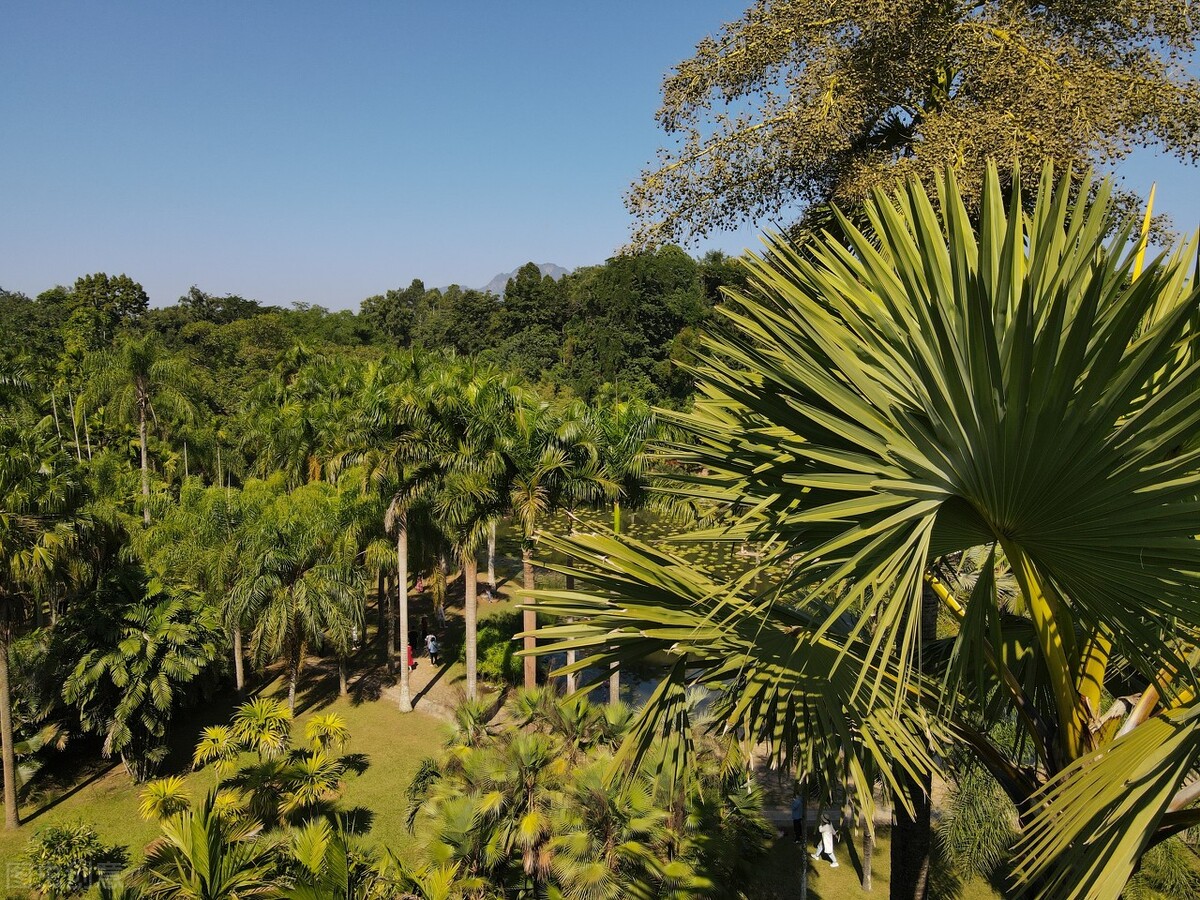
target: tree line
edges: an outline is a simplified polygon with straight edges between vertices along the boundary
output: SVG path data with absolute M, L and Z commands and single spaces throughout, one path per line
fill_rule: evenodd
M 293 345 L 277 353 L 265 373 L 257 360 L 228 372 L 221 356 L 205 365 L 171 345 L 129 279 L 98 276 L 77 283 L 81 295 L 96 284 L 106 300 L 72 300 L 56 358 L 5 363 L 0 390 L 0 497 L 3 568 L 0 572 L 0 708 L 8 824 L 18 824 L 18 793 L 51 748 L 71 735 L 92 734 L 141 781 L 164 759 L 173 718 L 230 679 L 239 692 L 247 686 L 246 668 L 282 667 L 292 707 L 305 664 L 315 654 L 336 659 L 345 693 L 352 646 L 366 631 L 367 598 L 375 598 L 389 665 L 410 642 L 407 594 L 421 574 L 443 584 L 453 567 L 463 572 L 467 692 L 477 691 L 477 588 L 481 556 L 494 589 L 495 526 L 509 518 L 522 536 L 525 587 L 533 588 L 533 549 L 540 530 L 557 511 L 604 507 L 619 521 L 620 505 L 645 502 L 646 446 L 660 427 L 646 400 L 609 398 L 588 405 L 562 389 L 547 397 L 527 380 L 484 359 L 412 349 Z M 205 334 L 278 316 L 226 298 L 204 314 L 229 321 L 196 320 L 177 334 Z M 400 665 L 400 709 L 411 710 L 407 665 Z M 304 322 L 354 318 L 292 310 Z M 530 658 L 524 680 L 532 687 L 537 675 Z M 194 292 L 183 309 L 209 302 Z M 524 629 L 538 626 L 530 609 Z

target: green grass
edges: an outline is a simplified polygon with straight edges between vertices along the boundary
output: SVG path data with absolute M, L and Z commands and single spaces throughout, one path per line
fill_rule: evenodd
M 436 752 L 445 739 L 445 724 L 420 713 L 403 716 L 388 700 L 355 704 L 351 699 L 341 699 L 297 716 L 296 735 L 301 738 L 305 719 L 313 712 L 336 712 L 346 720 L 353 738 L 346 752 L 365 755 L 368 768 L 360 775 L 349 775 L 344 783 L 343 808 L 370 810 L 370 839 L 402 853 L 412 840 L 405 827 L 405 790 L 421 759 Z M 25 823 L 17 832 L 0 831 L 0 864 L 17 863 L 31 836 L 47 825 L 80 820 L 93 823 L 106 843 L 127 846 L 133 863 L 141 857 L 143 848 L 158 835 L 157 823 L 144 821 L 137 813 L 140 789 L 118 765 L 108 767 L 53 802 L 24 809 Z M 203 796 L 215 784 L 212 769 L 190 773 L 178 763 L 160 774 L 183 774 L 193 800 Z
M 800 896 L 800 867 L 807 862 L 809 869 L 809 900 L 846 900 L 850 898 L 887 897 L 889 893 L 889 867 L 890 839 L 887 829 L 879 828 L 872 864 L 873 885 L 870 894 L 861 888 L 861 844 L 852 849 L 844 839 L 836 845 L 836 851 L 840 864 L 837 869 L 831 868 L 827 861 L 812 861 L 807 858 L 805 848 L 793 843 L 790 833 L 776 840 L 765 859 L 755 861 L 753 865 L 755 876 L 745 887 L 746 895 L 757 900 L 793 900 Z M 983 880 L 975 879 L 965 882 L 938 870 L 936 866 L 930 896 L 945 900 L 996 900 L 1002 896 Z

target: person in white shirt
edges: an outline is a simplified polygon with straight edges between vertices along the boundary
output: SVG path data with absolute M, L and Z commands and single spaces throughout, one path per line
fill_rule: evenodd
M 819 860 L 824 856 L 828 856 L 832 869 L 839 866 L 834 850 L 834 842 L 836 830 L 828 816 L 822 815 L 818 830 L 819 834 L 818 850 L 812 854 L 812 859 Z

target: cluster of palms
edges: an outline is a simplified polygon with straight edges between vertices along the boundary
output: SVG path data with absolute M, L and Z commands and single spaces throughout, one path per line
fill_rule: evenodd
M 547 544 L 573 557 L 590 594 L 541 591 L 541 609 L 570 621 L 542 633 L 589 654 L 593 663 L 663 652 L 674 662 L 631 733 L 629 753 L 673 747 L 683 769 L 687 759 L 685 691 L 695 683 L 712 689 L 717 720 L 765 744 L 796 776 L 855 788 L 869 812 L 876 779 L 883 779 L 896 803 L 892 896 L 921 898 L 927 894 L 930 774 L 964 755 L 981 765 L 1013 804 L 1015 844 L 1002 848 L 1016 888 L 1042 898 L 1116 898 L 1149 849 L 1200 823 L 1200 709 L 1194 663 L 1200 637 L 1200 547 L 1195 536 L 1200 470 L 1197 338 L 1200 321 L 1194 242 L 1146 263 L 1144 233 L 1113 219 L 1109 188 L 1044 177 L 1036 198 L 1006 197 L 992 169 L 978 209 L 967 209 L 949 175 L 933 200 L 915 183 L 865 205 L 862 230 L 843 220 L 845 243 L 827 236 L 796 247 L 780 241 L 751 265 L 748 291 L 732 297 L 697 364 L 699 396 L 693 410 L 675 418 L 684 437 L 662 451 L 698 474 L 673 490 L 742 510 L 731 522 L 692 538 L 747 542 L 761 553 L 759 572 L 730 580 L 663 549 L 603 536 L 547 537 Z M 977 578 L 961 584 L 951 577 L 968 551 L 981 559 Z M 1012 590 L 998 590 L 997 566 L 1011 573 Z
M 428 864 L 449 869 L 478 897 L 555 896 L 582 898 L 725 896 L 744 883 L 753 862 L 774 832 L 762 817 L 758 790 L 747 779 L 736 739 L 702 734 L 703 723 L 698 723 L 692 785 L 686 790 L 671 779 L 660 758 L 648 758 L 638 767 L 616 755 L 633 718 L 623 704 L 596 706 L 581 698 L 563 700 L 545 688 L 517 693 L 508 711 L 518 727 L 488 729 L 485 709 L 469 702 L 458 709 L 455 732 L 440 758 L 427 760 L 410 788 L 410 825 L 418 826 L 422 841 L 418 853 Z
M 0 389 L 4 455 L 0 471 L 3 568 L 0 580 L 0 718 L 6 773 L 16 772 L 16 746 L 50 722 L 101 737 L 105 754 L 120 756 L 134 778 L 147 778 L 166 753 L 171 721 L 180 708 L 205 697 L 231 668 L 238 691 L 245 689 L 247 658 L 260 670 L 280 664 L 293 708 L 304 667 L 314 655 L 332 654 L 345 692 L 356 637 L 366 634 L 366 585 L 375 582 L 389 671 L 399 646 L 409 645 L 408 590 L 414 573 L 430 573 L 443 594 L 449 561 L 458 562 L 463 575 L 468 695 L 476 693 L 477 586 L 480 551 L 488 544 L 487 581 L 495 588 L 495 538 L 498 521 L 511 518 L 523 537 L 526 587 L 533 587 L 532 552 L 537 532 L 556 512 L 642 502 L 646 441 L 657 426 L 649 406 L 637 400 L 590 408 L 569 399 L 546 401 L 511 375 L 476 362 L 408 352 L 364 358 L 294 349 L 232 415 L 221 418 L 203 403 L 203 371 L 166 352 L 152 335 L 129 334 L 79 360 L 55 385 L 33 386 L 18 372 L 5 373 Z M 13 722 L 7 684 L 8 645 L 22 639 L 21 656 L 37 655 L 55 675 L 17 686 L 23 709 L 38 708 L 38 716 Z M 412 709 L 407 668 L 400 666 L 401 709 Z M 9 824 L 17 824 L 17 802 L 8 798 Z
M 145 860 L 125 881 L 123 895 L 211 900 L 249 896 L 299 898 L 411 898 L 481 900 L 511 896 L 559 896 L 572 898 L 725 896 L 742 882 L 774 831 L 761 816 L 758 789 L 747 782 L 737 740 L 703 735 L 698 724 L 694 784 L 686 791 L 669 778 L 669 769 L 653 758 L 636 770 L 614 755 L 629 727 L 632 714 L 622 703 L 595 706 L 582 699 L 561 702 L 553 691 L 519 691 L 509 707 L 517 726 L 493 730 L 484 704 L 468 701 L 457 709 L 454 732 L 440 758 L 425 760 L 409 790 L 410 825 L 420 824 L 421 842 L 412 861 L 367 845 L 337 803 L 341 780 L 352 763 L 332 755 L 350 740 L 344 722 L 333 713 L 313 717 L 305 724 L 306 747 L 291 746 L 292 717 L 283 703 L 261 699 L 242 705 L 229 725 L 206 728 L 195 751 L 196 767 L 213 765 L 218 783 L 202 800 L 194 802 L 177 776 L 149 784 L 142 793 L 141 814 L 160 823 L 163 834 L 147 848 Z M 614 787 L 611 777 L 614 764 L 622 776 Z
M 294 491 L 314 482 L 332 484 L 358 516 L 348 531 L 357 543 L 361 571 L 375 578 L 387 633 L 389 667 L 397 635 L 401 649 L 409 644 L 409 581 L 417 570 L 443 578 L 449 559 L 461 568 L 464 593 L 466 688 L 469 698 L 476 695 L 479 556 L 486 543 L 488 582 L 495 589 L 495 537 L 498 521 L 510 518 L 521 533 L 525 589 L 533 588 L 532 553 L 539 530 L 555 514 L 642 498 L 640 483 L 647 475 L 645 446 L 656 425 L 648 405 L 633 400 L 593 408 L 574 401 L 547 402 L 504 371 L 469 360 L 439 359 L 408 353 L 365 363 L 309 357 L 265 386 L 251 407 L 248 442 L 257 472 L 280 472 Z M 400 666 L 400 707 L 411 710 L 408 669 Z M 537 628 L 535 610 L 527 609 L 525 627 L 530 633 Z M 537 682 L 531 658 L 524 673 L 527 687 Z

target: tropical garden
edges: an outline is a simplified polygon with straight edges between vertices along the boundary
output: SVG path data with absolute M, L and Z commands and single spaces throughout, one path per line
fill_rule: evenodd
M 760 0 L 666 78 L 660 123 L 684 143 L 630 190 L 639 246 L 556 281 L 525 265 L 498 295 L 419 282 L 364 299 L 358 314 L 191 292 L 157 309 L 133 278 L 96 273 L 35 297 L 0 293 L 7 340 L 0 349 L 0 736 L 10 893 L 175 898 L 519 898 L 846 897 L 887 890 L 891 897 L 1187 898 L 1200 895 L 1200 444 L 1200 245 L 1154 216 L 1152 204 L 1088 169 L 1155 141 L 1190 159 L 1200 153 L 1200 87 L 1178 63 L 1196 34 L 1187 3 L 869 3 Z M 742 257 L 693 256 L 663 241 L 790 210 L 794 222 Z M 818 824 L 839 834 L 840 872 L 811 860 Z

